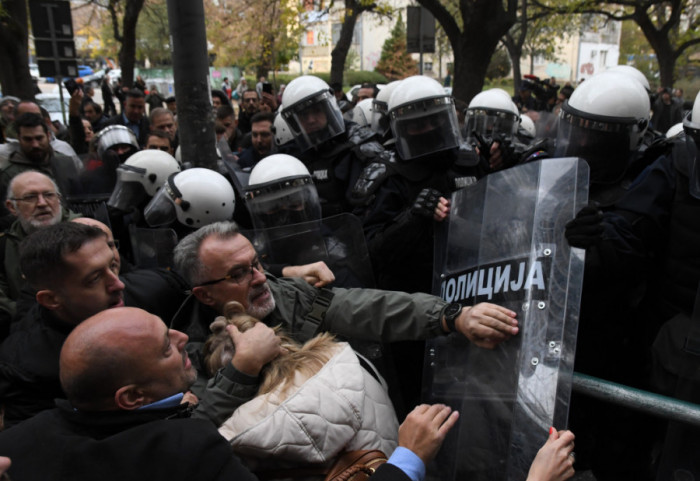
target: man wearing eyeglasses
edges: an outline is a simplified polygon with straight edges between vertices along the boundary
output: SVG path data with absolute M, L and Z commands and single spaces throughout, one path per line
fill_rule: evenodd
M 10 182 L 5 206 L 16 219 L 6 231 L 0 235 L 0 257 L 3 261 L 0 265 L 0 339 L 4 339 L 8 333 L 10 323 L 16 320 L 16 301 L 26 283 L 22 275 L 19 264 L 19 246 L 22 240 L 35 231 L 58 223 L 62 221 L 78 217 L 78 215 L 61 206 L 60 193 L 54 181 L 46 175 L 36 171 L 27 171 L 14 177 Z
M 197 365 L 200 350 L 209 333 L 208 327 L 227 302 L 235 300 L 241 303 L 250 315 L 262 320 L 258 329 L 241 333 L 233 329 L 230 333 L 236 350 L 231 363 L 217 373 L 208 386 L 208 392 L 217 388 L 222 395 L 206 414 L 218 425 L 240 405 L 253 397 L 258 389 L 258 375 L 264 366 L 280 354 L 279 344 L 272 341 L 270 326 L 280 326 L 302 343 L 324 330 L 346 337 L 365 340 L 395 341 L 431 338 L 458 331 L 479 347 L 491 348 L 517 334 L 518 330 L 514 312 L 493 304 L 483 303 L 472 307 L 448 304 L 437 297 L 420 293 L 408 294 L 400 292 L 365 289 L 317 289 L 301 278 L 276 278 L 265 274 L 253 245 L 239 231 L 234 222 L 219 222 L 203 227 L 182 239 L 175 249 L 174 258 L 176 268 L 190 285 L 192 294 L 172 321 L 171 327 L 187 333 L 191 339 L 187 349 Z M 193 391 L 197 394 L 204 386 L 202 374 Z

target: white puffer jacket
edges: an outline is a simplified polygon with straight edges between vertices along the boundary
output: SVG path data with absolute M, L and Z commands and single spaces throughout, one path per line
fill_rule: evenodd
M 309 378 L 297 374 L 293 386 L 283 398 L 277 390 L 258 397 L 239 407 L 229 419 L 219 428 L 219 432 L 230 441 L 235 452 L 253 469 L 278 469 L 313 464 L 330 465 L 341 451 L 363 449 L 379 449 L 389 457 L 398 444 L 398 423 L 394 409 L 385 388 L 361 366 L 352 348 L 346 343 L 337 343 L 337 351 L 318 373 Z

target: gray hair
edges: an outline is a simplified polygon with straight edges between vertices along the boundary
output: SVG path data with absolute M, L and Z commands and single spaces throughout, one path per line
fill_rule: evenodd
M 196 286 L 204 282 L 208 273 L 207 267 L 203 265 L 199 257 L 199 251 L 203 242 L 208 238 L 212 236 L 216 236 L 223 239 L 234 237 L 240 233 L 238 226 L 235 222 L 229 221 L 223 221 L 209 224 L 186 236 L 178 243 L 174 250 L 174 262 L 176 269 L 192 287 Z
M 11 179 L 8 185 L 6 196 L 6 200 L 10 201 L 15 209 L 17 208 L 16 201 L 12 199 L 15 196 L 14 191 L 19 177 L 29 173 L 36 173 L 41 175 L 45 177 L 50 180 L 52 184 L 55 191 L 60 195 L 60 191 L 55 181 L 49 176 L 42 172 L 35 170 L 27 170 L 16 175 Z

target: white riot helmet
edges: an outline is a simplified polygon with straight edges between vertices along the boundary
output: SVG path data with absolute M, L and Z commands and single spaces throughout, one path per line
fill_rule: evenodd
M 110 125 L 101 130 L 97 133 L 95 143 L 98 156 L 102 160 L 103 154 L 109 149 L 114 150 L 118 147 L 122 146 L 128 148 L 121 153 L 117 152 L 122 163 L 131 155 L 139 149 L 138 141 L 134 133 L 128 127 L 121 125 Z
M 215 222 L 231 220 L 235 206 L 235 194 L 231 185 L 225 177 L 215 171 L 204 168 L 193 168 L 178 173 L 172 174 L 146 207 L 144 211 L 145 220 L 152 227 L 157 227 L 171 225 L 176 219 L 183 225 L 193 228 L 198 228 Z
M 346 131 L 342 115 L 332 91 L 326 82 L 316 76 L 304 75 L 291 81 L 284 91 L 282 101 L 284 107 L 281 111 L 282 115 L 292 132 L 302 152 L 318 146 Z
M 371 123 L 373 115 L 373 99 L 369 98 L 361 101 L 354 107 L 353 111 L 352 120 L 360 126 L 369 126 Z
M 376 98 L 373 99 L 373 104 L 371 126 L 372 130 L 383 136 L 387 134 L 391 128 L 388 113 L 389 107 L 388 107 L 391 96 L 402 80 L 396 80 L 398 81 L 393 81 L 388 84 L 378 92 Z
M 529 138 L 530 140 L 535 139 L 536 135 L 536 127 L 534 121 L 527 115 L 522 115 L 520 118 L 520 124 L 519 131 L 523 137 Z
M 406 161 L 438 152 L 459 147 L 460 136 L 457 117 L 453 98 L 445 93 L 444 88 L 436 80 L 423 76 L 414 76 L 405 79 L 398 85 L 392 94 L 388 104 L 391 129 L 396 140 L 396 148 L 401 160 Z
M 294 136 L 286 122 L 279 112 L 275 116 L 274 124 L 274 129 L 275 135 L 274 139 L 277 146 L 283 145 L 293 140 Z M 281 105 L 279 111 L 283 109 Z
M 503 89 L 489 89 L 478 94 L 471 100 L 465 114 L 465 138 L 469 141 L 476 140 L 476 133 L 490 140 L 498 137 L 502 140 L 511 140 L 518 130 L 520 116 L 517 106 Z
M 693 108 L 683 121 L 683 129 L 685 133 L 686 140 L 687 154 L 689 157 L 689 190 L 691 195 L 697 199 L 700 199 L 700 162 L 700 92 L 698 92 L 694 102 Z
M 122 164 L 117 167 L 117 182 L 108 203 L 109 206 L 125 211 L 132 207 L 138 207 L 146 200 L 152 198 L 167 180 L 170 175 L 180 171 L 180 166 L 173 156 L 160 150 L 146 150 L 135 153 Z
M 628 165 L 630 153 L 639 145 L 648 126 L 650 111 L 650 102 L 646 91 L 639 82 L 631 82 L 628 76 L 617 73 L 605 72 L 592 77 L 578 87 L 563 104 L 560 112 L 555 157 L 577 156 L 586 160 L 590 168 L 590 178 L 592 183 L 614 183 L 623 175 Z
M 246 200 L 256 229 L 260 229 L 283 226 L 321 219 L 321 208 L 316 188 L 313 183 L 311 175 L 305 165 L 296 158 L 286 154 L 274 154 L 263 159 L 252 169 L 246 191 Z
M 633 66 L 625 65 L 618 65 L 607 69 L 604 73 L 609 72 L 622 74 L 634 79 L 639 82 L 645 89 L 648 93 L 652 91 L 648 80 L 644 74 Z

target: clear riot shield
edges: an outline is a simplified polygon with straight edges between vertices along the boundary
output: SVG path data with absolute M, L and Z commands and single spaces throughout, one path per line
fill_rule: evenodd
M 564 226 L 588 201 L 588 165 L 579 159 L 560 158 L 534 162 L 491 174 L 478 182 L 454 193 L 449 221 L 436 233 L 434 292 L 449 302 L 460 301 L 471 306 L 482 301 L 498 304 L 517 312 L 520 334 L 492 350 L 478 348 L 457 334 L 429 341 L 427 345 L 424 375 L 424 397 L 429 403 L 442 402 L 461 412 L 459 423 L 450 433 L 434 465 L 428 469 L 428 478 L 441 481 L 464 480 L 524 480 L 538 450 L 547 439 L 549 426 L 564 428 L 567 422 L 584 263 L 584 251 L 570 247 L 564 237 Z
M 333 285 L 337 287 L 374 287 L 374 278 L 360 220 L 353 215 L 345 213 L 315 221 L 253 231 L 242 231 L 245 236 L 253 243 L 263 263 L 269 265 L 274 264 L 303 265 L 323 260 L 333 272 L 336 279 Z
M 136 266 L 143 269 L 154 268 L 160 267 L 165 268 L 173 266 L 173 257 L 174 249 L 178 241 L 176 233 L 172 228 L 142 228 L 129 225 L 129 233 L 131 242 L 133 259 Z

